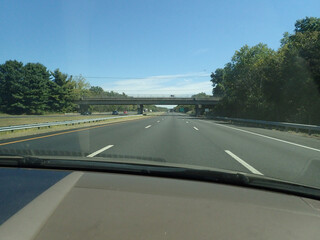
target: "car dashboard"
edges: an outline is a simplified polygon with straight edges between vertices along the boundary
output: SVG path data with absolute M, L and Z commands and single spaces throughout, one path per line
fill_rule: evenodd
M 230 185 L 188 180 L 127 174 L 72 171 L 35 170 L 37 171 L 60 174 L 55 183 L 43 191 L 10 216 L 0 227 L 0 239 L 32 239 L 36 240 L 65 239 L 209 239 L 318 239 L 320 232 L 320 201 L 287 194 Z M 11 169 L 22 176 L 33 169 Z M 14 174 L 9 174 L 3 181 L 12 182 Z M 31 185 L 41 184 L 33 181 Z

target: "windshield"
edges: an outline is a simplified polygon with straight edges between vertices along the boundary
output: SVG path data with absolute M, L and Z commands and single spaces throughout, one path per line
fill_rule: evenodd
M 4 1 L 1 5 L 0 23 L 2 31 L 0 44 L 0 155 L 7 156 L 67 157 L 72 160 L 120 161 L 128 163 L 150 163 L 160 166 L 167 164 L 186 165 L 190 168 L 200 167 L 245 173 L 282 180 L 305 186 L 320 187 L 320 1 L 214 1 L 209 0 L 191 1 L 60 1 Z

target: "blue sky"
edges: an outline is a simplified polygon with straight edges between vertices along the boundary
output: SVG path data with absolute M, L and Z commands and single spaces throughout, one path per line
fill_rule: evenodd
M 51 70 L 58 68 L 63 72 L 73 75 L 83 74 L 92 85 L 100 86 L 109 91 L 113 90 L 131 95 L 178 95 L 185 96 L 200 92 L 211 93 L 210 73 L 230 60 L 235 50 L 246 44 L 251 46 L 263 42 L 275 50 L 279 47 L 283 32 L 293 32 L 295 21 L 306 16 L 320 17 L 320 1 L 270 0 L 266 1 L 258 0 L 225 1 L 203 0 L 160 0 L 128 1 L 118 0 L 110 1 L 104 0 L 100 1 L 38 0 L 17 1 L 13 0 L 0 0 L 0 64 L 12 58 L 24 62 L 40 62 Z

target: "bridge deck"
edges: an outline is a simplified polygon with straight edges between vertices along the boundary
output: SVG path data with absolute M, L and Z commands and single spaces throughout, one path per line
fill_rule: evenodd
M 128 98 L 84 98 L 80 100 L 75 101 L 76 104 L 83 105 L 131 105 L 135 104 L 152 105 L 215 105 L 219 102 L 220 98 L 214 98 L 216 97 L 208 98 L 172 98 L 174 97 L 168 98 L 138 98 L 130 97 Z

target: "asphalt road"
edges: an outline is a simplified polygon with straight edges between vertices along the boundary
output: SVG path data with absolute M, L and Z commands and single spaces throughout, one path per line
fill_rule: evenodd
M 63 132 L 56 134 L 51 133 L 38 136 L 27 137 L 0 141 L 0 152 L 7 150 L 21 150 L 25 149 L 35 153 L 39 150 L 45 151 L 49 154 L 56 152 L 70 154 L 70 152 L 77 153 L 81 152 L 90 157 L 98 157 L 102 155 L 125 156 L 135 158 L 149 159 L 153 161 L 158 161 L 206 166 L 222 169 L 234 170 L 277 178 L 284 180 L 320 187 L 320 140 L 285 132 L 249 127 L 241 127 L 222 122 L 194 118 L 181 114 L 169 113 L 161 116 L 127 122 Z

